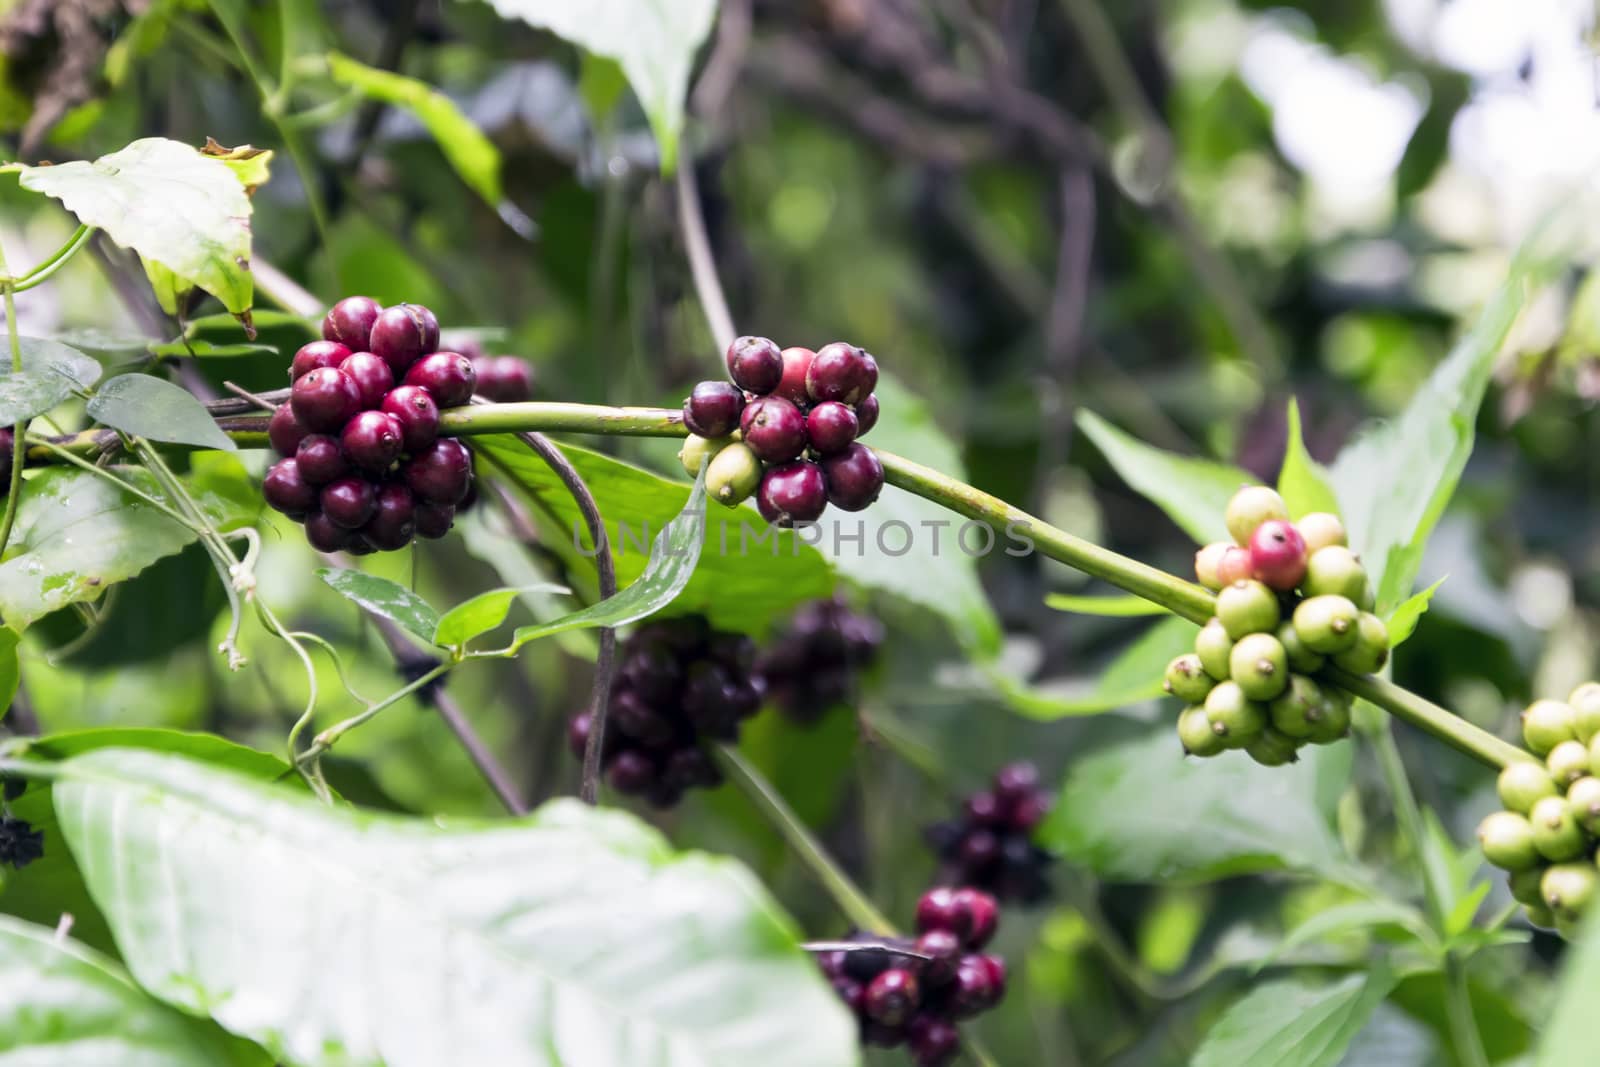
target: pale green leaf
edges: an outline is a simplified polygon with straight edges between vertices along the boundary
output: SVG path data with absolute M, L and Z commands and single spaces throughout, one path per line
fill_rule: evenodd
M 20 665 L 18 652 L 21 636 L 17 630 L 7 626 L 0 628 L 0 719 L 9 710 L 17 692 L 20 681 Z
M 421 596 L 397 582 L 361 571 L 336 568 L 319 568 L 317 574 L 324 582 L 341 595 L 362 607 L 394 622 L 425 642 L 431 643 L 440 623 L 439 615 Z
M 568 594 L 571 590 L 554 583 L 542 583 L 529 587 L 493 589 L 475 596 L 450 609 L 441 616 L 432 639 L 434 644 L 444 647 L 462 645 L 474 638 L 501 625 L 505 620 L 513 603 L 521 596 L 527 594 Z
M 1292 977 L 1259 985 L 1237 1001 L 1213 1024 L 1191 1062 L 1193 1067 L 1329 1067 L 1340 1063 L 1345 1051 L 1395 984 L 1395 975 L 1380 967 L 1368 973 L 1355 973 L 1327 982 Z
M 1155 504 L 1199 544 L 1231 540 L 1224 519 L 1227 502 L 1241 486 L 1257 481 L 1249 473 L 1229 465 L 1210 460 L 1178 455 L 1144 444 L 1086 409 L 1080 409 L 1076 422 L 1127 484 Z
M 1391 650 L 1397 647 L 1413 634 L 1423 614 L 1428 610 L 1432 597 L 1446 579 L 1442 577 L 1426 588 L 1412 595 L 1390 612 L 1386 620 Z
M 1429 926 L 1426 917 L 1413 907 L 1394 900 L 1376 899 L 1352 902 L 1319 911 L 1292 929 L 1272 951 L 1254 964 L 1252 970 L 1258 972 L 1300 946 L 1382 926 L 1399 926 L 1424 945 L 1434 945 L 1437 940 Z
M 1328 471 L 1311 457 L 1304 444 L 1298 399 L 1291 399 L 1288 403 L 1286 448 L 1278 480 L 1278 491 L 1284 500 L 1292 517 L 1297 519 L 1307 514 L 1318 512 L 1339 513 L 1338 502 L 1328 480 Z
M 117 376 L 106 382 L 89 400 L 86 409 L 90 417 L 103 424 L 133 435 L 152 440 L 226 451 L 236 450 L 237 446 L 217 425 L 203 404 L 189 392 L 167 381 L 149 375 L 133 373 Z
M 11 426 L 49 411 L 78 391 L 90 388 L 100 377 L 101 367 L 94 359 L 59 341 L 23 337 L 19 340 L 23 369 L 20 374 L 12 373 L 8 350 L 0 358 L 0 426 Z

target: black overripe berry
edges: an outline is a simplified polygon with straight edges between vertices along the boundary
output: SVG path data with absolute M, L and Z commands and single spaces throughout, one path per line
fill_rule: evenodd
M 758 657 L 756 669 L 769 696 L 786 715 L 803 724 L 815 723 L 826 711 L 847 701 L 857 688 L 859 675 L 874 662 L 884 637 L 882 625 L 872 617 L 852 611 L 841 599 L 825 599 L 802 605 L 776 639 Z
M 44 853 L 44 835 L 42 831 L 36 830 L 26 821 L 7 814 L 0 816 L 0 865 L 8 865 L 18 870 L 42 857 Z
M 1050 809 L 1051 795 L 1039 785 L 1037 771 L 1030 763 L 1015 763 L 999 769 L 989 787 L 967 797 L 957 818 L 925 828 L 925 839 L 940 857 L 942 878 L 956 884 L 981 889 L 999 899 L 1029 904 L 1039 902 L 1050 893 L 1046 872 L 1054 857 L 1033 843 L 1033 833 Z

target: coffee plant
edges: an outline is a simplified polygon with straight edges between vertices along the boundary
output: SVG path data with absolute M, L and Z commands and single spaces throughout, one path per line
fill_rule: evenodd
M 1592 1057 L 1589 1004 L 1600 990 L 1600 731 L 1592 474 L 1600 356 L 1593 12 L 1452 5 L 1170 5 L 602 0 L 272 0 L 16 0 L 0 8 L 0 290 L 6 337 L 0 376 L 0 1062 L 47 1067 L 558 1067 L 849 1067 L 856 1064 L 1577 1064 Z

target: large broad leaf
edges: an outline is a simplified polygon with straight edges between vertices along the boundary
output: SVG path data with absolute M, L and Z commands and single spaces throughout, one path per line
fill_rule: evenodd
M 1341 1062 L 1346 1049 L 1396 983 L 1393 975 L 1383 969 L 1369 973 L 1356 973 L 1328 983 L 1292 978 L 1262 984 L 1233 1004 L 1211 1028 L 1192 1061 L 1193 1067 L 1279 1067 L 1288 1063 L 1300 1067 L 1330 1067 Z
M 413 591 L 389 579 L 352 569 L 320 568 L 316 573 L 329 586 L 341 595 L 367 610 L 393 621 L 423 641 L 431 644 L 440 623 L 440 617 L 434 608 Z
M 716 0 L 488 0 L 503 17 L 517 18 L 551 31 L 599 55 L 618 61 L 647 114 L 660 146 L 663 171 L 669 173 L 674 169 L 690 73 L 696 51 L 711 30 L 716 11 Z
M 8 347 L 0 344 L 0 426 L 11 426 L 50 410 L 80 390 L 89 389 L 101 375 L 101 367 L 94 359 L 59 341 L 25 337 L 19 339 L 23 368 L 20 374 L 12 373 Z
M 92 162 L 81 161 L 21 168 L 21 186 L 57 198 L 84 223 L 104 230 L 115 242 L 164 267 L 179 278 L 212 294 L 233 314 L 244 315 L 252 304 L 250 201 L 238 177 L 228 165 L 178 141 L 147 137 Z
M 103 424 L 133 435 L 159 441 L 227 451 L 235 450 L 237 446 L 218 427 L 202 403 L 187 391 L 169 382 L 143 374 L 125 374 L 110 379 L 90 398 L 86 409 L 90 417 Z
M 1240 486 L 1257 481 L 1247 472 L 1224 463 L 1171 453 L 1146 444 L 1120 430 L 1085 408 L 1079 410 L 1076 422 L 1125 482 L 1157 506 L 1200 544 L 1231 540 L 1223 520 L 1227 503 Z
M 229 1036 L 210 1023 L 183 1015 L 146 995 L 111 961 L 70 941 L 58 939 L 51 929 L 0 916 L 0 985 L 7 993 L 0 1001 L 0 1062 L 37 1067 L 218 1067 L 225 1065 L 266 1065 L 271 1062 L 261 1050 Z
M 61 827 L 134 975 L 154 995 L 259 1042 L 285 1063 L 431 1067 L 443 1063 L 494 1064 L 498 1067 L 591 1067 L 758 1063 L 774 1067 L 830 1067 L 857 1063 L 855 1025 L 797 944 L 796 932 L 747 872 L 735 862 L 673 851 L 659 834 L 627 815 L 556 801 L 528 818 L 490 823 L 405 819 L 332 808 L 190 760 L 143 751 L 110 749 L 70 759 L 53 787 Z

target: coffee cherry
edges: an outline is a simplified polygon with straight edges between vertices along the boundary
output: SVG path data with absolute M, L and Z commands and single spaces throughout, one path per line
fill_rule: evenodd
M 948 887 L 937 887 L 924 893 L 918 902 L 915 915 L 915 925 L 918 933 L 923 934 L 936 930 L 951 932 L 964 941 L 970 931 L 965 925 L 966 911 L 956 898 L 956 889 Z
M 382 412 L 369 410 L 359 413 L 346 424 L 341 436 L 341 444 L 347 456 L 358 467 L 374 472 L 384 471 L 399 458 L 403 447 L 402 430 L 398 420 Z
M 1327 655 L 1336 655 L 1355 646 L 1361 635 L 1359 629 L 1360 613 L 1353 601 L 1341 596 L 1328 595 L 1310 598 L 1300 603 L 1293 613 L 1293 624 L 1302 644 L 1316 653 Z
M 1568 804 L 1579 824 L 1591 835 L 1597 835 L 1597 828 L 1600 828 L 1600 778 L 1585 775 L 1575 780 L 1567 789 L 1566 798 Z
M 1526 815 L 1537 801 L 1548 796 L 1556 796 L 1559 792 L 1556 783 L 1544 766 L 1534 762 L 1521 760 L 1508 764 L 1500 773 L 1497 779 L 1497 794 L 1507 809 L 1517 813 Z
M 1216 683 L 1206 672 L 1197 653 L 1188 653 L 1177 657 L 1169 663 L 1165 675 L 1164 690 L 1189 704 L 1201 703 Z
M 1006 979 L 1005 966 L 996 956 L 967 955 L 958 963 L 955 979 L 948 1003 L 950 1014 L 958 1019 L 968 1018 L 991 1008 L 1003 997 Z
M 922 934 L 915 940 L 914 949 L 930 958 L 923 963 L 923 984 L 930 988 L 938 988 L 953 979 L 956 963 L 963 954 L 962 940 L 954 932 L 942 929 L 935 929 Z
M 703 381 L 696 385 L 682 407 L 684 424 L 695 434 L 702 437 L 713 438 L 728 435 L 740 426 L 740 417 L 745 406 L 744 395 L 737 387 L 727 382 L 715 381 Z
M 807 405 L 810 399 L 806 385 L 807 376 L 816 353 L 809 349 L 801 347 L 790 347 L 782 350 L 783 369 L 779 384 L 770 394 L 787 400 L 796 405 Z
M 1232 680 L 1218 683 L 1207 697 L 1204 705 L 1207 717 L 1215 734 L 1222 739 L 1224 746 L 1231 749 L 1242 748 L 1259 738 L 1269 723 L 1269 715 L 1263 705 L 1247 698 L 1239 685 Z
M 828 500 L 828 488 L 821 469 L 817 464 L 802 459 L 766 470 L 760 483 L 757 494 L 758 509 L 766 522 L 785 527 L 815 521 L 825 510 Z
M 441 438 L 419 452 L 402 468 L 404 480 L 419 500 L 440 504 L 456 504 L 464 498 L 471 483 L 471 456 L 465 446 L 451 438 Z
M 961 1044 L 959 1031 L 954 1024 L 934 1015 L 924 1014 L 913 1019 L 908 1029 L 907 1044 L 917 1067 L 947 1067 L 954 1062 L 960 1051 Z
M 1272 727 L 1284 735 L 1296 739 L 1309 739 L 1324 713 L 1325 694 L 1320 686 L 1312 679 L 1303 674 L 1295 673 L 1290 675 L 1287 689 L 1269 703 L 1268 711 Z
M 1545 870 L 1540 881 L 1541 894 L 1545 904 L 1557 918 L 1579 919 L 1593 898 L 1600 875 L 1593 863 L 1582 862 L 1556 864 Z
M 334 523 L 325 515 L 319 512 L 313 512 L 308 515 L 305 521 L 306 538 L 313 548 L 323 552 L 336 552 L 347 548 L 353 538 L 352 533 Z
M 964 937 L 966 947 L 973 950 L 981 948 L 991 940 L 997 929 L 999 915 L 997 901 L 988 894 L 970 887 L 962 887 L 955 890 L 953 901 L 959 917 L 959 925 L 952 931 Z
M 1225 542 L 1215 542 L 1198 549 L 1195 555 L 1194 567 L 1197 580 L 1202 586 L 1215 592 L 1221 589 L 1225 585 L 1220 576 L 1220 566 L 1222 558 L 1229 549 L 1237 547 Z
M 754 336 L 741 336 L 731 343 L 725 355 L 725 362 L 732 381 L 741 389 L 757 395 L 765 395 L 778 388 L 784 373 L 784 358 L 778 346 L 770 339 Z
M 1237 640 L 1250 633 L 1271 633 L 1276 629 L 1280 619 L 1278 601 L 1271 589 L 1259 582 L 1251 580 L 1240 580 L 1226 587 L 1217 596 L 1216 617 L 1220 619 L 1229 637 Z
M 319 500 L 322 514 L 334 524 L 347 530 L 358 529 L 371 519 L 377 508 L 376 493 L 372 484 L 359 477 L 349 476 L 335 481 L 322 488 Z
M 320 368 L 311 371 L 294 383 L 291 389 L 290 405 L 298 421 L 313 432 L 336 433 L 361 409 L 360 393 L 354 381 L 336 368 Z
M 268 422 L 268 437 L 273 450 L 283 457 L 291 457 L 296 454 L 299 444 L 311 431 L 296 416 L 291 405 L 286 403 L 276 408 Z
M 368 350 L 382 358 L 389 366 L 396 379 L 405 374 L 420 359 L 436 350 L 439 342 L 439 328 L 437 320 L 430 310 L 420 305 L 400 304 L 385 309 L 377 318 L 372 327 Z
M 1244 748 L 1247 754 L 1255 763 L 1271 767 L 1281 766 L 1298 761 L 1296 740 L 1268 726 L 1259 737 Z
M 452 527 L 457 508 L 450 505 L 427 502 L 418 502 L 415 506 L 415 532 L 418 537 L 437 540 L 444 537 Z
M 1240 638 L 1230 654 L 1230 678 L 1237 683 L 1249 699 L 1257 701 L 1270 701 L 1283 692 L 1288 683 L 1288 667 L 1286 654 L 1282 645 L 1269 633 L 1250 633 Z
M 1556 917 L 1541 903 L 1537 905 L 1529 905 L 1524 907 L 1524 917 L 1530 925 L 1543 930 L 1556 930 Z
M 466 405 L 476 389 L 476 373 L 469 358 L 457 352 L 435 352 L 422 358 L 406 371 L 404 383 L 426 389 L 440 409 Z
M 1528 819 L 1516 814 L 1502 811 L 1490 814 L 1481 822 L 1477 831 L 1479 842 L 1486 859 L 1492 864 L 1506 870 L 1517 871 L 1527 869 L 1539 863 L 1539 852 L 1535 843 L 1535 829 Z M 1566 819 L 1570 820 L 1570 814 L 1566 814 L 1564 803 L 1558 800 Z M 1571 830 L 1577 831 L 1576 823 L 1571 823 Z
M 1283 520 L 1269 520 L 1260 524 L 1251 535 L 1250 550 L 1252 569 L 1255 578 L 1272 588 L 1281 592 L 1291 591 L 1299 584 L 1306 571 L 1306 553 L 1303 538 L 1293 524 Z
M 323 486 L 342 477 L 349 473 L 349 464 L 339 440 L 325 434 L 313 434 L 302 439 L 295 453 L 295 458 L 302 476 L 307 483 L 314 486 Z
M 1199 757 L 1211 757 L 1224 751 L 1223 739 L 1214 732 L 1203 705 L 1195 705 L 1186 708 L 1179 716 L 1177 726 L 1179 739 L 1186 753 Z
M 269 469 L 263 480 L 263 496 L 270 507 L 291 516 L 303 516 L 316 506 L 317 494 L 313 485 L 306 481 L 295 459 L 282 459 Z
M 339 369 L 356 383 L 362 410 L 376 410 L 394 385 L 393 375 L 387 363 L 370 352 L 354 353 L 339 364 Z
M 643 795 L 654 783 L 656 776 L 655 764 L 641 750 L 625 749 L 615 755 L 606 770 L 608 784 L 620 794 L 631 796 Z
M 1308 560 L 1302 587 L 1306 596 L 1331 595 L 1345 596 L 1360 607 L 1370 607 L 1370 584 L 1365 569 L 1349 549 L 1338 544 L 1317 550 Z
M 734 443 L 724 448 L 715 455 L 707 469 L 706 488 L 709 495 L 725 506 L 734 508 L 756 491 L 762 479 L 763 469 L 760 461 L 749 447 L 741 443 Z
M 351 350 L 338 342 L 323 340 L 308 343 L 297 350 L 292 360 L 290 372 L 291 383 L 313 370 L 317 369 L 337 367 L 351 354 Z
M 1230 500 L 1225 510 L 1225 522 L 1228 530 L 1238 545 L 1246 546 L 1257 527 L 1269 520 L 1289 520 L 1286 504 L 1276 491 L 1263 486 L 1246 486 L 1237 491 Z
M 1218 576 L 1224 588 L 1239 581 L 1252 580 L 1254 576 L 1254 568 L 1251 555 L 1248 549 L 1237 546 L 1230 546 L 1222 553 L 1218 566 Z
M 825 457 L 821 462 L 821 468 L 826 481 L 827 501 L 844 511 L 855 512 L 863 510 L 877 500 L 885 483 L 885 474 L 881 462 L 873 450 L 858 443 L 852 443 L 841 453 Z
M 397 483 L 387 483 L 377 490 L 375 513 L 361 529 L 362 537 L 375 548 L 384 551 L 396 551 L 410 544 L 415 534 L 415 497 L 405 485 Z
M 1200 631 L 1196 638 L 1195 650 L 1207 674 L 1217 681 L 1227 680 L 1231 667 L 1231 652 L 1234 643 L 1219 619 L 1213 617 Z
M 1568 802 L 1562 797 L 1546 797 L 1535 803 L 1526 821 L 1532 825 L 1533 842 L 1539 854 L 1552 861 L 1559 862 L 1575 859 L 1584 853 L 1586 842 L 1585 836 Z
M 880 411 L 879 401 L 875 394 L 866 397 L 855 405 L 855 412 L 858 423 L 857 438 L 863 437 L 876 425 Z
M 1329 688 L 1324 690 L 1318 717 L 1314 720 L 1308 740 L 1315 744 L 1331 744 L 1349 735 L 1352 718 L 1352 702 L 1350 697 L 1341 691 Z
M 1535 905 L 1543 907 L 1543 898 L 1540 884 L 1545 868 L 1538 866 L 1519 871 L 1510 872 L 1507 879 L 1508 888 L 1513 898 L 1520 903 L 1527 905 Z
M 374 299 L 363 296 L 352 296 L 339 301 L 327 313 L 322 324 L 322 335 L 325 340 L 341 343 L 352 352 L 369 350 L 370 331 L 383 309 Z
M 1562 741 L 1578 739 L 1577 716 L 1571 706 L 1559 701 L 1543 699 L 1534 702 L 1523 711 L 1521 717 L 1524 742 L 1533 754 L 1543 757 Z
M 474 360 L 478 394 L 497 403 L 511 403 L 528 401 L 533 397 L 534 379 L 533 371 L 526 361 L 516 356 L 504 355 Z
M 830 401 L 816 404 L 805 418 L 806 434 L 810 447 L 819 455 L 825 456 L 844 451 L 859 434 L 859 422 L 855 412 L 843 403 Z
M 867 985 L 862 1001 L 862 1010 L 867 1017 L 886 1026 L 898 1027 L 908 1023 L 916 1011 L 920 998 L 920 988 L 916 977 L 911 971 L 901 968 L 892 968 L 881 973 Z
M 1574 689 L 1567 702 L 1573 709 L 1575 714 L 1575 726 L 1580 740 L 1587 742 L 1600 733 L 1600 683 L 1590 681 L 1583 684 Z
M 683 468 L 690 478 L 698 477 L 702 461 L 714 457 L 719 451 L 735 441 L 733 436 L 711 439 L 690 433 L 677 454 Z
M 809 398 L 815 402 L 836 401 L 846 404 L 855 404 L 873 392 L 878 378 L 878 370 L 875 360 L 862 349 L 844 342 L 833 342 L 817 350 L 806 373 L 806 387 Z
M 1342 522 L 1337 515 L 1325 512 L 1316 512 L 1305 515 L 1295 522 L 1306 544 L 1308 554 L 1313 554 L 1322 548 L 1334 545 L 1343 546 L 1347 545 L 1347 535 Z
M 413 385 L 401 385 L 388 393 L 382 400 L 380 411 L 393 418 L 400 428 L 404 452 L 418 453 L 432 444 L 437 437 L 439 424 L 439 411 L 431 395 L 423 388 Z
M 1324 666 L 1326 658 L 1306 647 L 1295 630 L 1291 620 L 1283 620 L 1274 633 L 1284 648 L 1290 669 L 1303 674 L 1314 674 Z
M 1356 630 L 1357 640 L 1352 647 L 1333 656 L 1333 663 L 1343 670 L 1357 674 L 1369 674 L 1380 670 L 1389 658 L 1389 637 L 1387 629 L 1382 620 L 1370 612 L 1362 611 L 1359 616 Z
M 1588 774 L 1589 748 L 1580 741 L 1571 740 L 1559 743 L 1546 755 L 1546 766 L 1557 787 L 1564 791 L 1570 785 Z
M 783 463 L 797 458 L 806 446 L 805 418 L 793 403 L 776 396 L 768 396 L 756 400 L 744 408 L 740 422 L 743 441 L 763 461 L 769 463 Z

